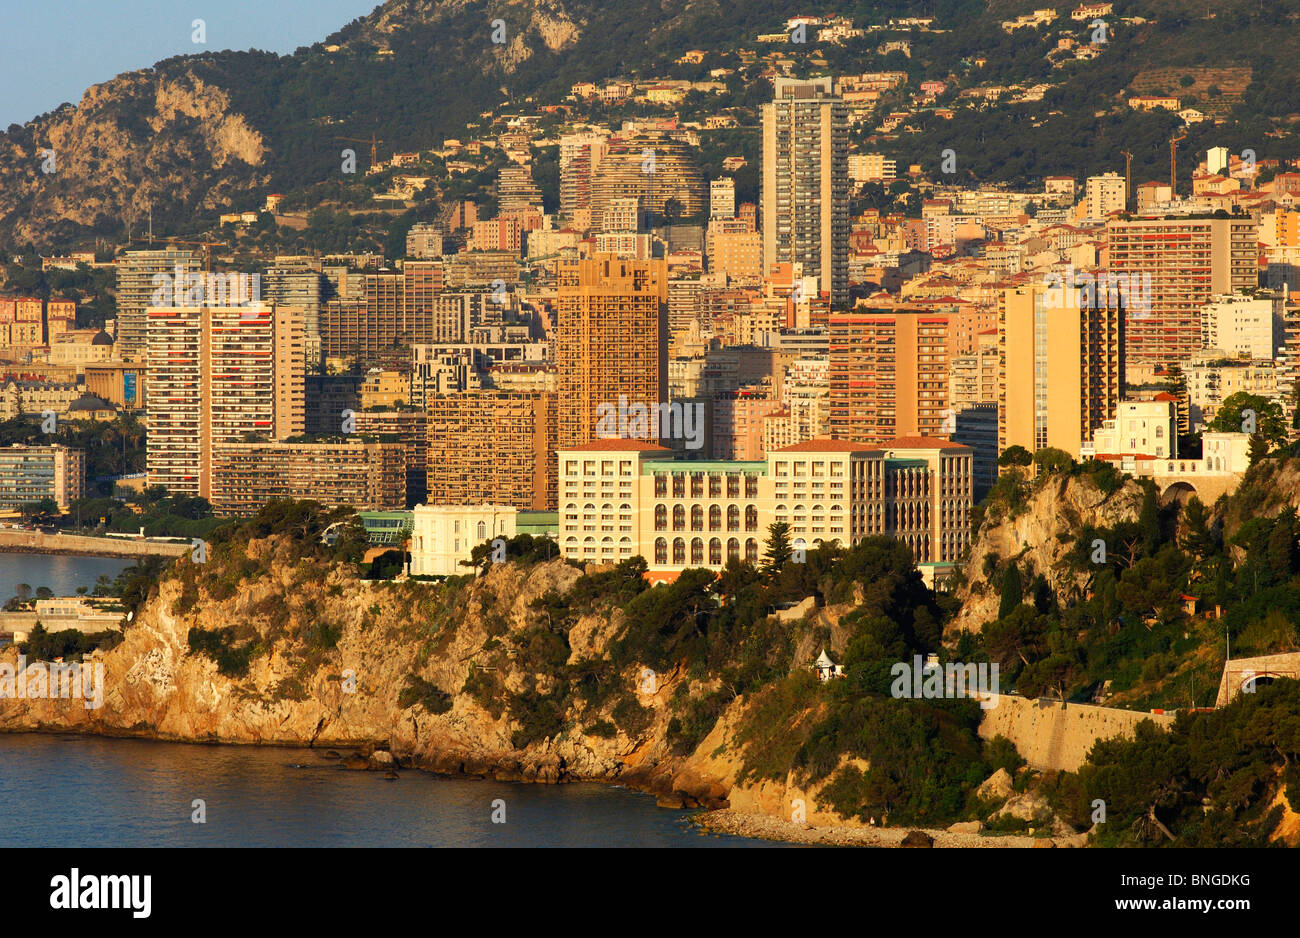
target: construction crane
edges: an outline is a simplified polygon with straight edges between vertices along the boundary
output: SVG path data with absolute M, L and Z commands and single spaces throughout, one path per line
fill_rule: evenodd
M 204 271 L 211 271 L 211 247 L 227 247 L 225 243 L 221 242 L 184 240 L 172 237 L 140 237 L 132 239 L 133 241 L 153 245 L 155 240 L 170 244 L 198 246 L 203 248 L 204 262 Z
M 1178 133 L 1170 138 L 1169 144 L 1170 150 L 1170 174 L 1171 197 L 1177 197 L 1176 182 L 1176 143 L 1186 138 L 1186 133 Z
M 377 167 L 378 163 L 377 156 L 377 145 L 384 142 L 372 133 L 372 137 L 368 140 L 361 138 L 355 138 L 340 136 L 336 138 L 341 141 L 363 143 L 370 143 L 370 166 L 372 170 Z
M 1129 201 L 1132 195 L 1131 176 L 1131 163 L 1132 155 L 1131 151 L 1125 150 L 1120 151 L 1125 158 L 1125 179 L 1126 187 L 1125 210 L 1128 211 Z

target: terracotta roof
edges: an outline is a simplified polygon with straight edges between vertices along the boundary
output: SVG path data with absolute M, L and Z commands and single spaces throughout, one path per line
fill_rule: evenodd
M 777 453 L 832 452 L 855 452 L 876 451 L 881 447 L 860 443 L 826 438 L 819 438 L 806 441 L 773 451 Z
M 899 437 L 885 444 L 883 448 L 890 449 L 969 449 L 969 447 L 946 439 L 921 437 Z
M 643 440 L 618 438 L 602 438 L 593 440 L 585 444 L 568 448 L 568 451 L 590 452 L 597 451 L 657 452 L 671 452 L 669 448 Z

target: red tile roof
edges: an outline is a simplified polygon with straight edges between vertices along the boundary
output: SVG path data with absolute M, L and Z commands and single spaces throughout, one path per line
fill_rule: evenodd
M 939 438 L 915 437 L 899 437 L 885 444 L 883 448 L 888 449 L 969 449 L 969 447 L 954 442 L 950 440 Z
M 773 451 L 779 453 L 796 453 L 815 452 L 831 453 L 875 451 L 881 447 L 866 444 L 827 438 L 820 438 L 806 441 Z
M 618 438 L 599 438 L 582 445 L 571 447 L 569 451 L 591 452 L 596 451 L 657 452 L 671 452 L 669 448 L 643 440 Z

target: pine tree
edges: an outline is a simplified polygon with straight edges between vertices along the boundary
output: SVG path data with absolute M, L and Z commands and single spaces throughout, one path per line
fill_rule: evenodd
M 764 555 L 765 565 L 768 570 L 774 572 L 779 572 L 789 560 L 792 554 L 791 540 L 789 534 L 789 525 L 784 522 L 774 522 L 768 527 L 769 534 Z
M 1012 562 L 1004 573 L 1001 586 L 1001 595 L 998 615 L 1000 619 L 1007 616 L 1023 603 L 1023 583 L 1021 575 L 1016 564 Z

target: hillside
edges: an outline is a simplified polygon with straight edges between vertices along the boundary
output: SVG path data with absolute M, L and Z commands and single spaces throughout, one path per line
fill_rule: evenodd
M 125 580 L 121 601 L 134 615 L 120 642 L 103 652 L 106 694 L 101 709 L 87 709 L 80 700 L 0 699 L 0 731 L 67 731 L 199 741 L 359 749 L 346 766 L 386 770 L 401 767 L 535 782 L 600 781 L 651 790 L 668 806 L 726 807 L 736 816 L 767 818 L 755 830 L 785 836 L 795 807 L 816 827 L 960 827 L 961 836 L 1052 833 L 1073 843 L 1088 826 L 1094 798 L 1107 798 L 1116 826 L 1101 833 L 1112 842 L 1155 843 L 1146 797 L 1166 756 L 1134 759 L 1132 752 L 1194 750 L 1220 735 L 1186 720 L 1225 726 L 1286 718 L 1296 692 L 1288 681 L 1212 714 L 1181 715 L 1168 734 L 1137 728 L 1137 738 L 1098 745 L 1077 771 L 1030 770 L 1007 737 L 981 738 L 985 712 L 976 701 L 898 690 L 894 666 L 938 649 L 941 662 L 1001 663 L 1004 685 L 1016 681 L 1025 697 L 1091 687 L 1091 669 L 1114 676 L 1116 694 L 1182 696 L 1187 665 L 1220 640 L 1219 624 L 1191 625 L 1165 599 L 1181 566 L 1148 497 L 1112 488 L 1113 508 L 1076 519 L 1085 534 L 1132 542 L 1113 570 L 1093 575 L 1091 596 L 1058 609 L 1022 554 L 1024 601 L 1008 601 L 1009 563 L 990 562 L 987 580 L 1000 583 L 1001 607 L 981 631 L 958 638 L 955 653 L 939 645 L 946 606 L 923 585 L 904 546 L 885 538 L 869 539 L 850 551 L 821 547 L 802 563 L 687 571 L 673 584 L 649 588 L 639 561 L 583 571 L 564 561 L 540 559 L 530 538 L 510 541 L 510 560 L 443 583 L 360 579 L 357 531 L 326 548 L 319 535 L 332 520 L 307 503 L 275 503 L 253 519 L 213 531 L 207 564 L 180 559 L 160 580 L 147 572 Z M 1277 830 L 1291 753 L 1300 754 L 1293 720 L 1283 731 L 1241 737 L 1240 747 L 1167 783 L 1161 820 L 1187 842 L 1259 842 Z M 1293 512 L 1243 524 L 1245 558 L 1233 566 L 1211 533 L 1202 562 L 1233 602 L 1234 647 L 1294 641 L 1295 629 L 1266 611 L 1294 606 L 1300 558 Z M 1106 481 L 1047 479 L 1043 498 L 1090 498 Z M 68 634 L 34 635 L 24 651 L 33 658 L 69 655 Z M 821 684 L 807 667 L 823 648 L 844 665 L 845 677 Z M 980 542 L 993 545 L 1018 535 L 1010 512 L 985 524 Z M 1154 602 L 1161 610 L 1145 625 L 1125 611 Z M 0 658 L 0 687 L 18 652 L 7 648 Z M 1053 703 L 1020 700 L 1021 713 Z M 1204 798 L 1223 810 L 1203 812 Z
M 180 56 L 92 87 L 82 99 L 0 135 L 0 239 L 12 247 L 61 248 L 140 233 L 151 207 L 156 232 L 180 236 L 209 229 L 220 208 L 245 207 L 258 196 L 339 180 L 341 137 L 380 137 L 383 151 L 424 149 L 483 128 L 484 114 L 563 100 L 573 82 L 613 78 L 702 77 L 716 64 L 736 69 L 717 105 L 737 108 L 751 128 L 770 86 L 760 63 L 738 68 L 737 50 L 754 50 L 757 34 L 779 30 L 792 8 L 782 2 L 727 3 L 716 0 L 598 3 L 593 0 L 524 0 L 503 4 L 476 0 L 391 0 L 324 41 L 285 57 L 248 51 Z M 952 145 L 959 155 L 959 173 L 983 180 L 1114 169 L 1125 146 L 1133 150 L 1136 179 L 1161 173 L 1173 115 L 1129 112 L 1121 103 L 1127 90 L 1153 87 L 1177 73 L 1184 98 L 1233 115 L 1227 126 L 1195 125 L 1185 146 L 1193 153 L 1214 142 L 1268 156 L 1291 156 L 1297 140 L 1283 120 L 1294 108 L 1286 92 L 1300 67 L 1300 33 L 1293 28 L 1300 2 L 1220 5 L 1213 12 L 1187 0 L 1117 2 L 1115 15 L 1147 18 L 1147 24 L 1117 25 L 1103 56 L 1060 69 L 1050 67 L 1048 35 L 1037 30 L 1002 31 L 998 22 L 1033 5 L 948 2 L 815 4 L 799 13 L 835 12 L 867 25 L 903 15 L 935 15 L 941 31 L 908 33 L 912 53 L 879 53 L 880 32 L 842 45 L 785 46 L 797 73 L 905 69 L 912 89 L 926 77 L 955 81 L 958 88 L 1049 80 L 1053 87 L 1043 101 L 962 111 L 950 122 L 920 114 L 914 133 L 873 137 L 879 149 L 912 161 Z M 1240 71 L 1215 85 L 1204 69 L 1250 68 L 1249 85 Z M 708 53 L 702 64 L 685 66 L 675 60 L 692 48 Z M 41 150 L 55 149 L 57 172 L 43 174 Z M 496 19 L 504 21 L 504 43 L 492 42 Z M 1085 26 L 1062 22 L 1087 42 Z

